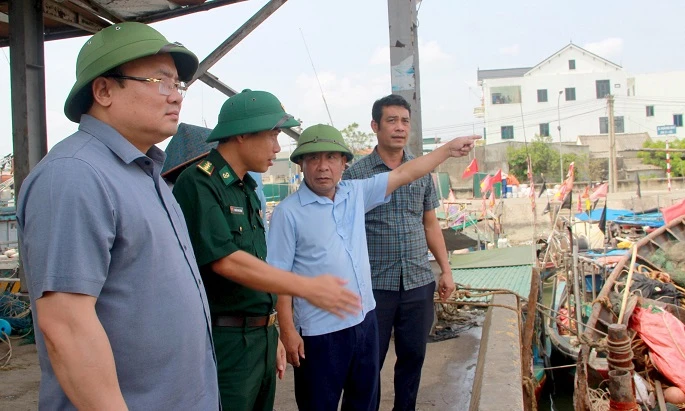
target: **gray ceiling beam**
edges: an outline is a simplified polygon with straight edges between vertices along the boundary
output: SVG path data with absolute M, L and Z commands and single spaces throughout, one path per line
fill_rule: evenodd
M 128 21 L 136 21 L 146 23 L 152 23 L 184 15 L 192 14 L 197 12 L 210 10 L 219 7 L 230 4 L 238 3 L 247 0 L 212 0 L 202 4 L 194 6 L 180 7 L 163 12 L 155 13 L 151 15 L 143 16 L 137 19 L 128 19 Z
M 96 15 L 100 16 L 100 17 L 113 23 L 123 22 L 125 20 L 122 16 L 111 10 L 91 0 L 68 0 L 73 4 L 80 8 L 87 10 Z

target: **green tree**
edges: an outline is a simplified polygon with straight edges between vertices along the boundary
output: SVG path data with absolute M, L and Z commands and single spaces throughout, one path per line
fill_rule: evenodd
M 514 174 L 521 182 L 527 181 L 527 155 L 529 154 L 531 158 L 533 172 L 536 182 L 539 182 L 543 176 L 546 181 L 562 181 L 559 174 L 559 151 L 552 143 L 551 137 L 544 137 L 536 135 L 528 147 L 522 146 L 519 148 L 509 147 L 507 154 L 509 166 L 509 172 Z M 564 179 L 571 162 L 575 162 L 575 169 L 576 179 L 587 178 L 589 162 L 587 156 L 570 153 L 565 153 L 562 157 Z
M 366 149 L 371 148 L 373 143 L 373 133 L 368 133 L 362 132 L 358 130 L 359 124 L 355 122 L 340 130 L 343 136 L 346 143 L 350 148 L 354 154 L 358 154 L 362 151 Z
M 664 149 L 664 151 L 650 152 L 639 152 L 638 156 L 642 161 L 643 164 L 649 164 L 658 166 L 666 170 L 666 162 L 665 141 L 647 141 L 643 144 L 643 148 L 653 148 Z M 671 170 L 672 176 L 677 177 L 685 175 L 685 162 L 682 157 L 683 153 L 670 153 L 671 163 Z M 685 139 L 681 140 L 676 139 L 676 140 L 669 143 L 669 148 L 676 149 L 685 149 Z

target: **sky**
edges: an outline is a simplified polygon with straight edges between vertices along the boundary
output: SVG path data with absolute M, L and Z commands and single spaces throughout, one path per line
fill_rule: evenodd
M 487 1 L 445 0 L 424 0 L 419 4 L 418 27 L 423 136 L 448 138 L 480 131 L 481 127 L 472 110 L 480 104 L 480 90 L 477 86 L 476 70 L 533 66 L 572 42 L 624 67 L 631 74 L 685 70 L 685 55 L 682 51 L 685 32 L 681 19 L 685 12 L 685 3 L 681 0 L 635 1 L 595 1 L 579 0 L 571 2 L 491 0 Z M 319 123 L 330 123 L 323 101 L 320 83 L 335 126 L 341 129 L 354 122 L 360 124 L 360 131 L 370 132 L 371 108 L 373 102 L 391 91 L 387 0 L 289 0 L 209 71 L 231 87 L 239 91 L 246 88 L 269 91 L 279 98 L 288 112 L 303 121 L 304 127 Z M 265 4 L 266 0 L 251 0 L 152 25 L 171 41 L 179 41 L 203 59 Z M 75 61 L 86 37 L 47 42 L 45 46 L 48 141 L 49 148 L 75 131 L 78 126 L 63 115 L 63 103 L 75 79 Z M 213 127 L 226 96 L 198 81 L 188 90 L 181 113 L 181 122 Z M 9 48 L 3 48 L 0 61 L 0 157 L 12 152 L 9 57 Z

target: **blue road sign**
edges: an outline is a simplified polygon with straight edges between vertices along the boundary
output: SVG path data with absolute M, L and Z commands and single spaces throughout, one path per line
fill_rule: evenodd
M 674 125 L 664 125 L 662 126 L 657 126 L 657 135 L 675 135 L 676 133 L 676 126 Z

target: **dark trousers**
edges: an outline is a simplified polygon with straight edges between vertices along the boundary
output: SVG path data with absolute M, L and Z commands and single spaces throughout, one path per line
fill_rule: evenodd
M 376 309 L 379 331 L 379 362 L 382 369 L 388 349 L 393 327 L 394 333 L 395 350 L 397 358 L 394 369 L 394 389 L 395 393 L 394 406 L 394 411 L 404 411 L 415 410 L 418 390 L 420 382 L 421 372 L 425 356 L 427 340 L 434 317 L 433 301 L 435 288 L 435 281 L 429 284 L 412 290 L 404 290 L 402 285 L 399 291 L 373 290 L 376 303 Z M 380 394 L 376 405 L 380 406 Z
M 306 359 L 301 359 L 299 368 L 294 366 L 295 392 L 298 408 L 302 411 L 336 411 L 342 394 L 342 410 L 356 411 L 375 410 L 378 395 L 379 379 L 378 346 L 378 331 L 375 311 L 370 311 L 361 324 L 335 332 L 316 336 L 303 336 Z
M 276 353 L 278 334 L 276 327 L 272 325 L 268 327 L 213 327 L 213 337 L 216 353 L 219 388 L 223 410 L 236 411 L 272 411 L 275 397 L 276 377 Z

